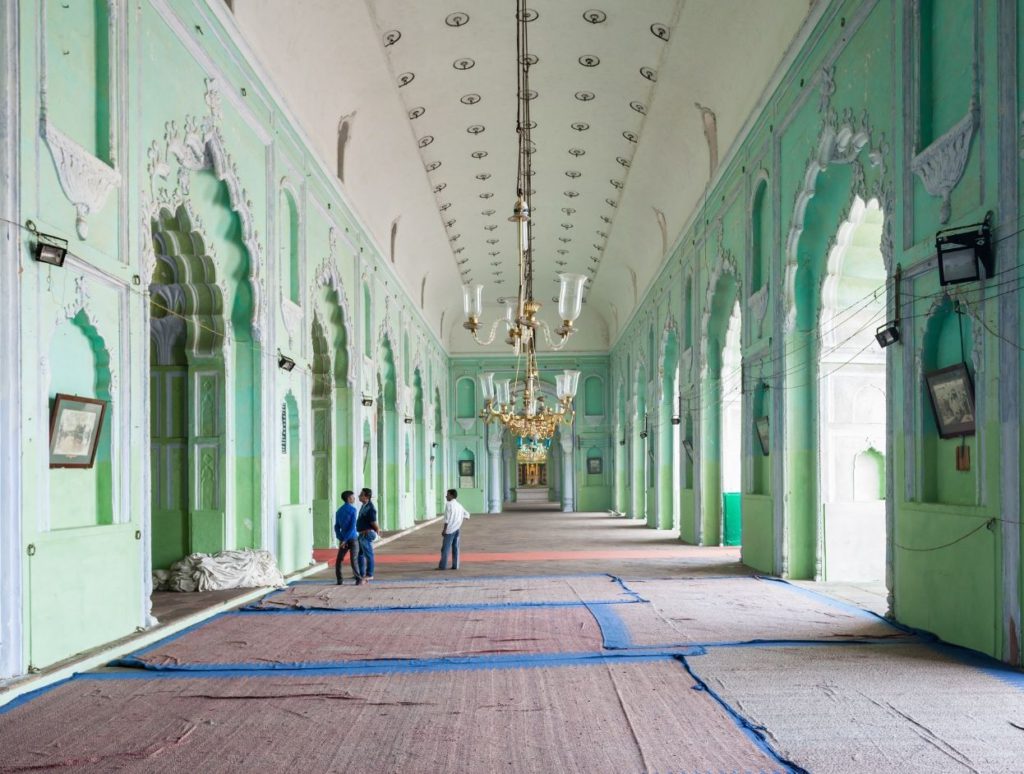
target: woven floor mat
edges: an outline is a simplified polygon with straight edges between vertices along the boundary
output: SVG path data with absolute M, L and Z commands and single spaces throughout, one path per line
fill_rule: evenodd
M 987 668 L 966 662 L 954 649 L 928 644 L 895 643 L 874 645 L 825 645 L 710 649 L 707 654 L 687 659 L 692 669 L 714 691 L 753 722 L 767 727 L 772 744 L 786 757 L 813 772 L 844 774 L 975 772 L 1010 773 L 1024 770 L 1024 675 L 992 664 Z
M 363 586 L 303 583 L 269 594 L 251 609 L 271 609 L 381 610 L 388 609 L 439 608 L 465 606 L 494 606 L 560 604 L 581 604 L 585 602 L 637 602 L 637 597 L 624 588 L 617 579 L 606 575 L 585 576 L 510 578 L 473 578 L 432 581 L 398 581 L 387 583 L 375 583 Z
M 681 663 L 667 660 L 549 668 L 448 672 L 357 677 L 312 676 L 301 678 L 279 676 L 224 678 L 180 677 L 74 679 L 0 716 L 0 772 L 53 769 L 93 772 L 123 770 L 156 774 L 197 770 L 206 774 L 301 771 L 446 772 L 708 772 L 771 772 L 787 770 L 731 719 L 709 695 L 696 689 Z
M 655 646 L 671 644 L 724 643 L 759 641 L 828 641 L 874 639 L 913 638 L 911 634 L 868 612 L 783 582 L 753 578 L 720 578 L 716 579 L 651 580 L 629 580 L 627 585 L 653 604 L 629 606 L 636 609 L 617 611 L 624 622 L 633 646 Z
M 601 650 L 601 633 L 593 616 L 584 606 L 570 607 L 525 607 L 437 612 L 420 610 L 383 613 L 356 613 L 341 616 L 314 612 L 248 612 L 223 615 L 124 659 L 118 663 L 157 669 L 185 669 L 250 668 L 257 669 L 312 668 L 347 662 L 378 659 L 431 659 L 523 654 L 527 653 L 596 652 Z

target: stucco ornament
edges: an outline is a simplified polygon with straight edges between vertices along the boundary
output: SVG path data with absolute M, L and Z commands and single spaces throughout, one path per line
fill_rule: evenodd
M 311 290 L 311 297 L 310 308 L 315 308 L 315 295 L 320 289 L 329 288 L 336 294 L 346 333 L 346 344 L 347 360 L 350 365 L 347 375 L 347 382 L 350 387 L 355 386 L 355 355 L 353 351 L 353 342 L 356 338 L 348 299 L 344 287 L 336 257 L 337 239 L 336 229 L 330 226 L 329 235 L 329 255 L 319 264 L 314 273 L 314 284 Z
M 102 209 L 111 191 L 120 185 L 121 177 L 118 171 L 93 155 L 82 146 L 61 131 L 44 116 L 42 123 L 42 135 L 53 159 L 61 187 L 69 201 L 74 205 L 76 216 L 76 232 L 83 241 L 88 237 L 88 216 Z
M 976 97 L 972 96 L 967 114 L 951 128 L 911 159 L 911 170 L 920 177 L 927 192 L 931 195 L 941 198 L 940 222 L 944 224 L 949 221 L 951 213 L 950 197 L 953 190 L 963 176 L 969 154 L 972 139 L 979 122 L 979 105 Z
M 255 223 L 254 206 L 242 184 L 237 165 L 227 151 L 220 128 L 220 99 L 215 79 L 206 79 L 206 103 L 210 111 L 201 118 L 187 115 L 180 129 L 174 120 L 166 124 L 162 144 L 155 141 L 148 148 L 146 166 L 149 190 L 142 193 L 143 276 L 151 276 L 156 259 L 150 234 L 152 221 L 162 207 L 173 210 L 188 198 L 193 173 L 210 170 L 226 185 L 232 210 L 238 214 L 242 229 L 242 240 L 249 255 L 249 281 L 252 294 L 253 315 L 251 323 L 253 339 L 263 341 L 262 323 L 265 292 L 265 280 L 262 274 L 265 263 L 264 251 Z

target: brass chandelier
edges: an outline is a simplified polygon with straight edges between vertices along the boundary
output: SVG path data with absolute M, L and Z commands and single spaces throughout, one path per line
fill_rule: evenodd
M 532 214 L 532 155 L 535 149 L 531 137 L 529 73 L 532 61 L 528 51 L 528 13 L 525 0 L 517 0 L 517 70 L 518 82 L 516 131 L 518 140 L 517 176 L 517 195 L 510 221 L 516 224 L 519 279 L 517 299 L 506 302 L 504 318 L 495 321 L 486 342 L 478 338 L 483 302 L 483 284 L 463 285 L 465 320 L 463 325 L 480 345 L 490 345 L 500 324 L 506 327 L 506 343 L 511 345 L 517 358 L 525 355 L 525 373 L 518 407 L 510 379 L 495 380 L 493 372 L 480 374 L 479 379 L 484 405 L 480 415 L 485 423 L 500 422 L 515 436 L 536 442 L 550 441 L 560 423 L 570 424 L 574 416 L 572 402 L 578 386 L 579 371 L 567 370 L 556 377 L 556 406 L 546 406 L 541 392 L 536 353 L 537 331 L 542 329 L 552 349 L 561 349 L 575 329 L 573 324 L 581 312 L 583 287 L 587 277 L 579 274 L 560 273 L 559 314 L 563 324 L 555 331 L 559 340 L 554 340 L 547 325 L 536 317 L 542 305 L 535 300 L 533 291 Z

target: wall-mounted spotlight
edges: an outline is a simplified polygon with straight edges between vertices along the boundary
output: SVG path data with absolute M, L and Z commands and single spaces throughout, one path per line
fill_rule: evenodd
M 296 365 L 296 361 L 289 357 L 279 352 L 278 361 L 278 367 L 287 372 L 292 371 Z
M 438 447 L 440 445 L 436 442 L 432 442 L 431 444 L 431 448 L 433 449 Z
M 638 436 L 642 439 L 646 439 L 648 436 L 648 416 L 645 412 L 644 419 L 644 427 Z
M 27 228 L 36 235 L 34 257 L 36 261 L 61 268 L 65 261 L 68 250 L 68 241 L 64 239 L 37 231 L 35 225 L 32 221 L 28 221 Z
M 413 422 L 413 418 L 409 416 L 405 416 L 402 421 L 406 424 L 412 424 Z
M 974 281 L 982 278 L 978 264 L 984 269 L 984 278 L 992 277 L 994 270 L 994 260 L 991 237 L 991 224 L 992 214 L 990 210 L 983 222 L 958 229 L 949 229 L 936 233 L 936 250 L 938 261 L 939 277 L 941 286 Z
M 361 399 L 361 404 L 365 407 L 369 407 L 373 405 L 373 399 L 371 396 L 363 395 Z
M 875 337 L 880 347 L 884 349 L 900 340 L 900 332 L 899 328 L 900 322 L 901 299 L 900 295 L 901 287 L 902 270 L 901 265 L 897 264 L 894 274 L 894 304 L 895 314 L 894 319 L 885 323 L 877 328 Z

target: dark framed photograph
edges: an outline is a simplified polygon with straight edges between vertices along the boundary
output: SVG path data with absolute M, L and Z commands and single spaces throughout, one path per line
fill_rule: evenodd
M 682 444 L 686 454 L 691 464 L 694 460 L 694 449 L 692 441 L 689 439 L 684 439 Z
M 459 477 L 473 477 L 475 474 L 475 464 L 473 460 L 460 460 L 458 464 L 459 466 Z
M 975 434 L 975 408 L 973 386 L 969 372 L 964 362 L 924 374 L 926 383 L 940 437 L 944 439 Z
M 763 456 L 769 456 L 770 445 L 769 426 L 769 416 L 763 416 L 755 419 L 755 428 Z
M 89 468 L 93 467 L 107 404 L 104 400 L 57 393 L 55 397 L 51 413 L 50 426 L 49 468 Z
M 603 462 L 601 457 L 587 457 L 587 470 L 588 474 L 601 474 L 603 470 L 602 464 Z

